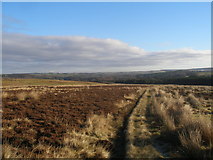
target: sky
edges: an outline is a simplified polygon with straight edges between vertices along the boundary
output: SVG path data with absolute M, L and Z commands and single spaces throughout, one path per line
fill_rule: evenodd
M 128 71 L 138 71 L 168 69 L 179 69 L 209 67 L 211 66 L 211 2 L 196 2 L 182 3 L 156 2 L 150 3 L 146 2 L 136 3 L 111 3 L 85 2 L 79 3 L 69 2 L 71 3 L 52 2 L 44 3 L 32 2 L 28 3 L 14 2 L 7 3 L 3 2 L 2 6 L 3 38 L 2 48 L 3 62 L 3 73 L 55 72 L 105 72 Z

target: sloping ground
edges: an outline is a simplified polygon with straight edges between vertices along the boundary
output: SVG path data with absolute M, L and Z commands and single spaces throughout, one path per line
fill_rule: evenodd
M 169 84 L 202 85 L 211 85 L 211 68 L 200 68 L 200 69 L 178 70 L 165 70 L 147 71 L 125 72 L 109 72 L 103 73 L 105 72 L 99 73 L 44 73 L 38 74 L 40 73 L 32 74 L 3 74 L 2 77 L 6 78 L 24 78 L 51 79 L 61 79 L 65 80 L 84 81 L 98 82 L 105 83 L 115 83 L 136 84 Z
M 38 85 L 47 86 L 54 85 L 52 86 L 57 85 L 99 85 L 97 84 L 101 85 L 101 83 L 89 82 L 77 81 L 73 81 L 57 80 L 41 79 L 23 79 L 7 78 L 3 78 L 2 81 L 2 85 L 3 87 L 7 87 L 18 86 L 18 87 L 23 86 L 33 86 Z

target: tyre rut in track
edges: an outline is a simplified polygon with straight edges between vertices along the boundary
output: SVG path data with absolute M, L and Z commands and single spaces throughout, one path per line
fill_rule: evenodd
M 152 105 L 151 100 L 151 96 L 149 91 L 147 91 L 143 96 L 138 103 L 138 104 L 134 109 L 128 120 L 127 130 L 126 135 L 126 154 L 125 158 L 149 158 L 153 159 L 166 158 L 179 157 L 179 156 L 176 151 L 177 150 L 171 150 L 175 147 L 168 142 L 167 137 L 162 131 L 161 128 L 162 126 L 156 121 L 155 116 L 154 116 L 150 113 L 151 105 Z
M 146 89 L 139 97 L 135 104 L 125 117 L 123 121 L 123 123 L 122 127 L 118 130 L 117 135 L 117 137 L 114 142 L 114 146 L 112 151 L 111 154 L 111 158 L 125 158 L 126 156 L 126 136 L 127 128 L 129 120 L 130 117 L 135 108 L 137 107 L 140 101 L 143 97 L 144 93 L 145 95 Z
M 155 129 L 160 130 L 154 126 L 151 130 L 150 125 L 152 123 L 147 116 L 147 108 L 149 103 L 149 99 L 150 95 L 149 96 L 148 90 L 139 101 L 137 105 L 134 109 L 128 120 L 127 130 L 126 135 L 126 154 L 125 158 L 150 158 L 154 159 L 163 158 L 164 156 L 160 150 L 153 144 L 153 140 L 155 136 L 153 132 L 154 127 Z M 154 133 L 156 132 L 155 130 Z M 155 143 L 156 145 L 156 140 Z

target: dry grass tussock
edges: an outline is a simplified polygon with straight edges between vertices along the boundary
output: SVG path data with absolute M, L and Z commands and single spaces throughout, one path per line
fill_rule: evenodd
M 115 107 L 116 106 L 119 108 L 123 108 L 127 105 L 131 103 L 129 100 L 120 100 L 120 101 L 115 103 Z
M 109 158 L 110 154 L 110 151 L 112 147 L 112 142 L 116 135 L 116 124 L 112 115 L 108 114 L 109 115 L 92 115 L 87 121 L 85 128 L 79 131 L 72 130 L 68 131 L 64 137 L 64 146 L 56 148 L 45 144 L 38 144 L 34 146 L 33 151 L 29 152 L 27 155 L 23 155 L 18 152 L 20 148 L 16 147 L 16 148 L 8 144 L 3 144 L 3 158 Z
M 137 89 L 137 94 L 133 94 L 133 93 L 126 95 L 124 95 L 124 98 L 126 99 L 122 100 L 121 100 L 115 103 L 115 107 L 116 106 L 119 108 L 123 108 L 127 105 L 132 103 L 133 101 L 137 99 L 138 96 L 136 95 L 139 94 L 143 91 L 140 89 L 138 91 Z
M 28 97 L 27 93 L 23 92 L 19 93 L 15 96 L 19 99 L 17 100 L 21 100 L 20 101 L 26 100 L 27 96 Z
M 39 92 L 35 91 L 31 91 L 29 94 L 29 97 L 34 98 L 32 99 L 38 100 L 40 97 L 41 96 Z
M 177 138 L 180 142 L 187 156 L 194 158 L 197 158 L 202 159 L 206 157 L 209 157 L 210 152 L 213 148 L 212 147 L 213 139 L 212 134 L 213 136 L 213 131 L 212 127 L 211 120 L 207 118 L 201 116 L 197 117 L 194 116 L 192 110 L 190 106 L 184 104 L 184 99 L 176 94 L 175 97 L 180 97 L 180 99 L 175 99 L 165 93 L 160 92 L 160 97 L 158 92 L 154 94 L 152 91 L 152 105 L 150 110 L 152 114 L 157 116 L 163 123 L 166 127 L 166 130 L 170 132 L 170 131 L 175 132 L 179 135 Z M 199 104 L 198 103 L 198 101 L 193 96 L 189 95 L 190 96 L 189 100 L 193 98 L 193 103 Z M 167 102 L 163 101 L 167 100 Z
M 198 108 L 198 109 L 202 107 L 202 105 L 200 101 L 192 94 L 189 94 L 187 98 L 189 103 L 193 106 L 191 107 L 197 108 Z
M 152 100 L 153 102 L 153 107 L 151 111 L 153 115 L 157 116 L 158 120 L 161 120 L 166 126 L 169 131 L 172 131 L 176 129 L 176 127 L 174 121 L 174 117 L 173 115 L 175 114 L 168 114 L 168 112 L 167 108 L 164 108 L 166 107 L 162 104 L 156 103 L 158 102 L 154 99 Z M 171 109 L 170 107 L 170 113 L 171 111 L 172 107 Z
M 135 100 L 137 98 L 136 94 L 132 94 L 134 93 L 128 95 L 124 95 L 124 98 L 128 100 Z
M 189 131 L 193 130 L 197 130 L 196 129 L 200 130 L 200 134 L 202 135 L 202 140 L 207 144 L 213 144 L 213 136 L 212 138 L 213 133 L 212 124 L 210 119 L 202 116 L 196 117 L 191 116 L 189 117 L 190 116 L 185 117 L 187 116 L 182 116 L 181 123 L 184 133 L 186 129 L 187 130 Z
M 4 99 L 10 96 L 8 92 L 3 92 L 5 91 L 1 92 L 1 97 Z
M 198 159 L 203 159 L 211 157 L 211 153 L 213 140 L 212 134 L 213 135 L 212 125 L 210 120 L 209 119 L 205 119 L 202 117 L 197 118 L 199 119 L 192 119 L 192 118 L 188 120 L 185 119 L 184 124 L 179 133 L 179 138 L 181 143 L 185 150 L 185 153 L 191 157 Z
M 194 154 L 195 157 L 199 157 L 201 153 L 201 143 L 202 139 L 201 134 L 199 129 L 191 130 L 187 129 L 183 131 L 179 134 L 180 141 L 183 147 L 185 147 L 185 148 L 188 152 L 189 153 L 192 155 Z
M 18 99 L 18 100 L 22 101 L 27 99 L 28 98 L 32 98 L 36 100 L 38 100 L 40 97 L 41 95 L 42 94 L 36 91 L 32 91 L 28 93 L 26 92 L 17 93 L 16 96 Z
M 100 115 L 93 115 L 89 118 L 87 122 L 87 126 L 85 130 L 89 135 L 93 135 L 92 134 L 98 138 L 104 139 L 105 140 L 109 140 L 115 136 L 116 132 L 115 127 L 114 129 L 115 122 L 112 120 L 114 119 L 112 115 L 110 114 L 106 115 L 108 116 Z
M 16 147 L 14 147 L 8 144 L 3 144 L 2 151 L 3 151 L 2 154 L 2 158 L 23 158 L 23 155 L 18 152 L 19 149 Z

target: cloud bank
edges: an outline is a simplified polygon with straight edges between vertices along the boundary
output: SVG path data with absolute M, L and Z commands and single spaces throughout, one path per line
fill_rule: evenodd
M 131 46 L 124 42 L 113 39 L 103 39 L 79 36 L 34 36 L 22 34 L 8 33 L 4 33 L 3 36 L 2 50 L 3 58 L 3 73 L 14 73 L 37 72 L 48 72 L 52 71 L 57 72 L 87 72 L 124 71 L 166 69 L 182 68 L 205 67 L 211 66 L 211 50 L 195 50 L 190 48 L 186 48 L 174 50 L 162 51 L 154 52 L 150 51 L 146 51 L 143 49 L 135 46 Z

